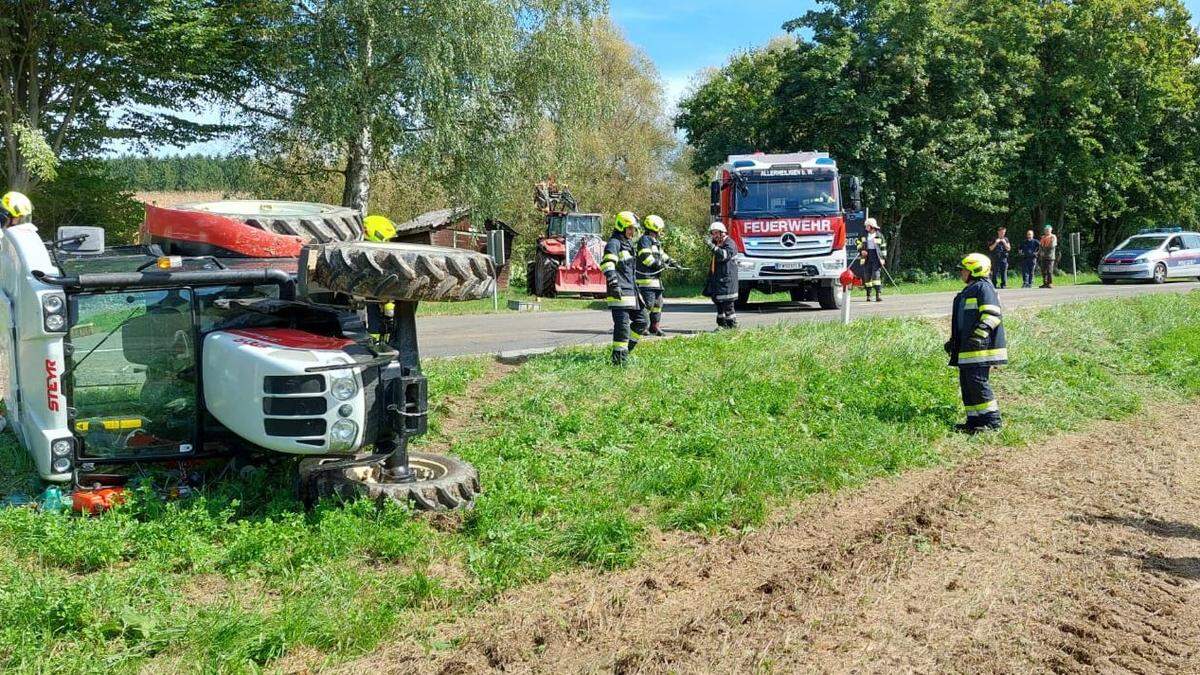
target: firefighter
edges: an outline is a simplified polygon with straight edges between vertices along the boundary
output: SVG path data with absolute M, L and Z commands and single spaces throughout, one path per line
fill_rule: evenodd
M 886 243 L 880 232 L 880 228 L 874 218 L 868 218 L 865 222 L 867 233 L 859 242 L 858 247 L 862 268 L 867 301 L 871 301 L 871 294 L 874 289 L 876 303 L 881 301 L 881 291 L 882 285 L 881 274 L 886 262 Z
M 391 320 L 395 314 L 395 305 L 392 301 L 384 303 L 368 303 L 367 308 L 367 322 L 370 334 L 376 341 L 380 341 L 383 335 L 390 331 Z M 385 216 L 377 215 L 369 215 L 363 220 L 365 241 L 384 243 L 392 241 L 397 237 L 397 231 L 393 222 Z
M 363 220 L 365 240 L 373 242 L 386 242 L 393 241 L 397 235 L 397 231 L 393 222 L 384 216 L 378 215 L 370 215 Z
M 737 251 L 722 222 L 714 222 L 709 226 L 710 238 L 708 243 L 712 254 L 709 273 L 703 294 L 711 298 L 716 306 L 718 328 L 737 329 L 737 319 L 735 311 L 735 303 L 738 297 L 739 284 L 736 261 Z
M 664 300 L 664 291 L 661 276 L 666 269 L 674 265 L 674 261 L 663 249 L 661 239 L 665 224 L 662 218 L 656 215 L 649 215 L 642 222 L 645 232 L 638 241 L 637 248 L 636 271 L 638 291 L 649 312 L 649 335 L 664 336 L 660 326 Z
M 31 216 L 33 209 L 30 199 L 22 193 L 11 190 L 0 197 L 0 225 L 4 228 L 31 222 Z
M 971 253 L 962 260 L 960 273 L 966 286 L 953 300 L 951 338 L 943 347 L 950 356 L 950 366 L 958 368 L 961 394 L 966 413 L 966 423 L 957 425 L 954 430 L 968 434 L 1001 429 L 1001 420 L 999 407 L 989 383 L 990 368 L 1007 364 L 1006 338 L 1002 322 L 1002 312 L 997 292 L 988 277 L 991 271 L 991 259 L 982 253 Z
M 647 329 L 648 321 L 636 282 L 634 244 L 639 222 L 635 214 L 624 210 L 615 217 L 612 233 L 607 242 L 601 264 L 606 280 L 608 303 L 614 322 L 611 360 L 614 365 L 626 365 L 629 356 Z

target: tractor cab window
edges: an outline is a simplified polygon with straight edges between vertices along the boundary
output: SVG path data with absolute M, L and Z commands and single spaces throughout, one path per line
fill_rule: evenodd
M 83 440 L 85 456 L 103 458 L 163 455 L 190 451 L 195 436 L 197 402 L 196 351 L 191 289 L 164 290 L 76 296 L 76 318 L 70 334 L 71 352 L 68 381 L 76 435 Z
M 553 216 L 548 218 L 547 227 L 547 236 L 554 237 L 563 235 L 565 231 L 565 218 L 562 216 Z

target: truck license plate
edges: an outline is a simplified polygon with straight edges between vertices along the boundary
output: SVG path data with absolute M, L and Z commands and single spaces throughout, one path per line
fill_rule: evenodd
M 780 271 L 797 271 L 802 269 L 802 263 L 796 262 L 781 262 L 776 264 L 776 269 Z

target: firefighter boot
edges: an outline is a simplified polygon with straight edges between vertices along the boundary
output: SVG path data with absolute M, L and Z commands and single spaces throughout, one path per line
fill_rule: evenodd
M 881 293 L 881 286 L 875 286 L 875 300 L 878 304 L 878 302 L 882 302 Z
M 627 365 L 629 357 L 628 351 L 622 350 L 614 350 L 611 355 L 611 362 L 613 366 L 623 367 Z
M 664 336 L 665 334 L 661 329 L 659 322 L 657 320 L 653 320 L 650 325 L 648 330 L 648 334 L 660 337 Z

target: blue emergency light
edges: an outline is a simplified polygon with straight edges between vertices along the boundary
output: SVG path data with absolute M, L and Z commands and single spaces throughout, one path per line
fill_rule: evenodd
M 1183 231 L 1183 228 L 1176 226 L 1172 227 L 1146 228 L 1139 231 L 1139 234 L 1164 234 L 1179 233 Z

